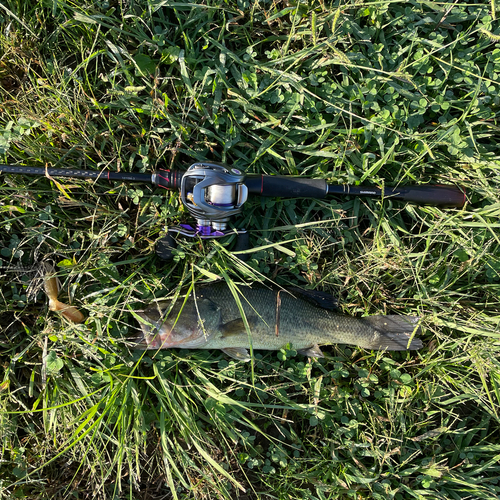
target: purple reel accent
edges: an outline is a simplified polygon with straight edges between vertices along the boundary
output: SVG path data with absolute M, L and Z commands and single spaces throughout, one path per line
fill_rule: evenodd
M 210 226 L 203 226 L 197 225 L 197 229 L 196 231 L 197 235 L 201 237 L 202 238 L 215 238 L 220 237 L 225 235 L 225 233 L 221 231 L 212 231 Z
M 180 226 L 169 228 L 169 231 L 179 233 L 185 236 L 192 237 L 198 237 L 202 239 L 219 238 L 224 236 L 227 234 L 223 231 L 213 230 L 210 226 L 203 226 L 197 225 L 195 230 L 192 226 L 185 224 L 181 224 Z

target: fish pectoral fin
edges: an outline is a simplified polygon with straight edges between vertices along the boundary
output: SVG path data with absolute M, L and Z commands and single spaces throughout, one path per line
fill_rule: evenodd
M 225 338 L 236 335 L 240 335 L 244 333 L 246 336 L 246 331 L 244 323 L 242 318 L 239 318 L 228 322 L 221 326 L 222 337 Z
M 222 338 L 243 335 L 247 338 L 248 336 L 243 319 L 242 318 L 238 318 L 222 325 L 220 329 L 222 334 Z M 255 324 L 255 317 L 247 317 L 247 321 L 250 328 L 252 328 Z
M 317 344 L 307 348 L 298 350 L 297 352 L 302 355 L 313 358 L 324 358 L 324 356 L 319 346 Z
M 251 359 L 247 349 L 245 348 L 224 348 L 220 350 L 229 356 L 240 361 L 248 362 Z

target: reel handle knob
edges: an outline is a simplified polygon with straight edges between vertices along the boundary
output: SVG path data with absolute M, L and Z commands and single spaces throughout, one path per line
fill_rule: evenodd
M 177 246 L 177 242 L 171 234 L 167 234 L 158 240 L 155 245 L 155 251 L 157 256 L 161 259 L 167 261 L 171 261 L 174 256 L 172 252 Z

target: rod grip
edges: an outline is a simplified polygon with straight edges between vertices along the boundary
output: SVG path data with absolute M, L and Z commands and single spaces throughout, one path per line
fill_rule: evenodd
M 248 177 L 244 180 L 250 194 L 259 194 L 262 196 L 288 198 L 302 197 L 309 198 L 314 198 L 318 199 L 326 197 L 328 191 L 327 182 L 323 179 L 314 179 L 285 176 L 272 176 L 263 175 L 256 177 Z
M 395 188 L 385 188 L 384 197 L 392 197 L 405 201 L 421 205 L 427 205 L 451 207 L 463 207 L 466 200 L 466 196 L 464 191 L 456 186 L 440 185 L 429 185 L 425 186 L 407 186 Z

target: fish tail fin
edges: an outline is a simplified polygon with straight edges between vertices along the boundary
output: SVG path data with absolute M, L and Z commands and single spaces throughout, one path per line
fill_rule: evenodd
M 421 349 L 423 345 L 421 340 L 415 337 L 421 334 L 421 329 L 418 323 L 421 318 L 418 317 L 393 315 L 377 315 L 363 318 L 364 322 L 374 329 L 374 335 L 369 339 L 364 347 L 369 349 L 394 351 L 415 350 Z

